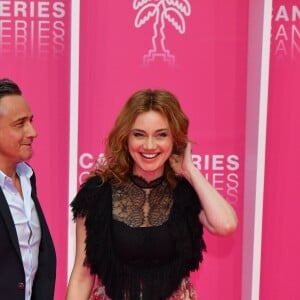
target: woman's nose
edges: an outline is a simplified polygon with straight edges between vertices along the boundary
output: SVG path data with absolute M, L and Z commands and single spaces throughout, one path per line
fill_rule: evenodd
M 156 146 L 155 140 L 152 138 L 150 137 L 146 139 L 144 144 L 144 148 L 147 149 L 154 149 Z

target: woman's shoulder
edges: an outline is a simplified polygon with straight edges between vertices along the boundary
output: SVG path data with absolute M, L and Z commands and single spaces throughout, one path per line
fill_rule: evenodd
M 192 186 L 185 178 L 181 177 L 179 177 L 177 181 L 177 184 L 174 190 L 175 192 L 184 194 L 186 193 L 190 194 L 194 194 L 195 192 L 194 188 Z
M 96 175 L 89 178 L 81 185 L 79 190 L 70 205 L 75 219 L 78 216 L 84 216 L 90 211 L 94 210 L 97 206 L 101 205 L 111 199 L 111 187 L 109 183 L 102 180 L 101 177 Z
M 103 184 L 103 181 L 99 175 L 94 175 L 89 177 L 81 184 L 80 189 L 80 190 L 84 188 L 93 188 L 99 186 Z
M 174 190 L 174 198 L 175 198 L 178 205 L 182 207 L 183 205 L 185 208 L 196 209 L 197 209 L 198 212 L 201 208 L 200 202 L 197 194 L 192 185 L 184 178 L 179 178 L 176 186 Z

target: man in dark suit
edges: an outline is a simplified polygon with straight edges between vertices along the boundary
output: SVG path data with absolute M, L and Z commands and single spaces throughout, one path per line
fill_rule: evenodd
M 36 130 L 32 124 L 33 116 L 29 106 L 17 84 L 8 79 L 0 79 L 0 300 L 53 300 L 56 274 L 56 258 L 54 246 L 43 212 L 37 198 L 34 172 L 26 162 L 32 155 L 32 143 L 37 134 Z

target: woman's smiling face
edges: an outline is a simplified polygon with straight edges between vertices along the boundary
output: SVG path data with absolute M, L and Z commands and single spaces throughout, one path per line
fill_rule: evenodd
M 128 139 L 128 146 L 129 152 L 134 161 L 133 172 L 136 175 L 141 176 L 148 181 L 150 181 L 158 177 L 162 176 L 164 169 L 164 165 L 171 155 L 173 147 L 173 140 L 168 121 L 165 116 L 155 111 L 150 111 L 139 114 L 131 129 Z

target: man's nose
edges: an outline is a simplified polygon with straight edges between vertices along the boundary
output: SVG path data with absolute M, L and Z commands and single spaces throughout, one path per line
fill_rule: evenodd
M 33 137 L 37 137 L 37 131 L 36 129 L 31 122 L 29 123 L 28 124 L 27 132 L 28 136 Z

